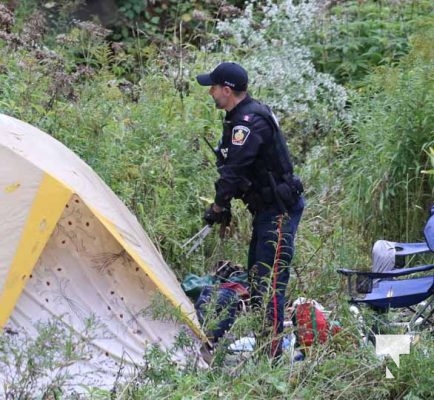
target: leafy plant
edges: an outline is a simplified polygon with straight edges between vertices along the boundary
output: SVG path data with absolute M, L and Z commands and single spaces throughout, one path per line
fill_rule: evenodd
M 328 74 L 318 73 L 310 46 L 318 35 L 318 18 L 324 11 L 313 2 L 286 1 L 262 4 L 249 2 L 243 15 L 226 19 L 212 35 L 204 34 L 216 21 L 217 5 L 198 7 L 202 17 L 182 27 L 200 25 L 201 30 L 192 43 L 181 42 L 187 37 L 178 30 L 184 11 L 190 12 L 193 2 L 168 9 L 170 31 L 178 33 L 168 41 L 151 43 L 139 28 L 129 43 L 111 43 L 101 28 L 93 24 L 75 23 L 54 38 L 38 18 L 33 25 L 23 14 L 36 10 L 24 1 L 16 24 L 5 11 L 0 39 L 0 110 L 45 130 L 83 158 L 130 208 L 180 279 L 188 272 L 204 274 L 219 258 L 245 264 L 251 217 L 240 202 L 234 202 L 231 238 L 221 242 L 215 229 L 198 252 L 187 258 L 179 245 L 202 227 L 202 212 L 212 193 L 215 177 L 214 156 L 202 139 L 203 135 L 216 144 L 221 127 L 221 115 L 194 78 L 196 74 L 210 69 L 222 60 L 239 60 L 251 74 L 253 94 L 274 106 L 297 159 L 297 169 L 306 185 L 307 206 L 299 229 L 288 292 L 289 300 L 301 296 L 315 298 L 325 305 L 344 328 L 342 334 L 326 345 L 312 348 L 303 363 L 292 363 L 288 356 L 277 367 L 256 352 L 253 357 L 239 358 L 229 353 L 223 344 L 218 350 L 219 362 L 207 369 L 200 369 L 191 358 L 184 367 L 173 364 L 168 353 L 152 347 L 129 381 L 118 381 L 112 392 L 103 388 L 82 388 L 89 399 L 187 399 L 191 398 L 228 399 L 298 398 L 303 399 L 350 398 L 432 398 L 432 339 L 424 335 L 399 369 L 392 369 L 397 381 L 384 380 L 384 365 L 393 368 L 387 360 L 378 359 L 371 348 L 361 347 L 357 324 L 348 311 L 342 286 L 335 272 L 336 267 L 369 267 L 371 241 L 385 235 L 392 239 L 416 238 L 420 233 L 426 206 L 432 199 L 432 181 L 419 171 L 430 169 L 429 149 L 434 146 L 432 139 L 433 79 L 432 20 L 425 2 L 404 2 L 402 10 L 381 9 L 369 1 L 350 11 L 351 1 L 334 10 L 336 20 L 322 19 L 328 52 L 343 51 L 343 41 L 350 43 L 346 52 L 357 67 L 338 71 L 343 81 L 358 85 L 354 91 L 343 88 Z M 80 358 L 80 345 L 67 330 L 46 329 L 39 340 L 20 342 L 2 334 L 0 365 L 12 382 L 13 395 L 32 398 L 30 388 L 51 369 Z M 248 315 L 238 319 L 231 332 L 238 337 L 260 329 L 264 316 Z M 59 373 L 45 389 L 48 396 L 62 398 L 68 377 Z M 156 300 L 154 315 L 162 318 L 177 317 Z M 421 30 L 407 42 L 410 32 L 417 32 L 413 21 L 420 10 L 428 10 L 419 22 Z M 174 352 L 181 348 L 193 351 L 186 335 L 179 336 Z M 11 374 L 4 355 L 12 353 L 18 373 Z M 380 39 L 379 54 L 391 56 L 381 61 L 371 48 Z M 390 49 L 382 42 L 383 35 L 396 40 Z M 386 64 L 371 74 L 370 65 Z M 355 32 L 362 40 L 352 49 Z M 326 72 L 335 73 L 335 66 L 330 63 Z M 383 18 L 385 29 L 375 32 Z M 368 4 L 373 14 L 369 21 Z M 193 44 L 203 46 L 199 52 Z
M 428 150 L 425 150 L 429 158 L 430 164 L 431 162 L 431 167 L 433 167 L 434 168 L 434 148 L 430 146 Z M 430 174 L 434 174 L 434 169 L 430 169 L 431 170 L 422 170 L 421 173 Z
M 129 0 L 118 0 L 119 9 L 125 18 L 122 24 L 118 23 L 114 25 L 116 39 L 120 38 L 127 39 L 131 36 L 129 31 L 138 31 L 145 35 L 147 41 L 163 42 L 167 40 L 174 42 L 178 42 L 182 40 L 186 42 L 195 43 L 199 42 L 201 38 L 211 31 L 214 25 L 206 23 L 212 21 L 219 17 L 222 18 L 233 15 L 237 15 L 240 11 L 239 7 L 243 7 L 243 2 L 235 0 L 207 2 L 199 0 L 194 0 L 190 2 L 182 2 L 178 0 L 156 0 L 151 1 Z
M 409 38 L 417 29 L 418 22 L 434 11 L 431 2 L 425 1 L 404 0 L 402 1 L 365 1 L 361 2 L 351 1 L 340 2 L 336 7 L 331 7 L 328 12 L 319 14 L 317 19 L 315 32 L 310 38 L 310 47 L 313 52 L 315 65 L 318 70 L 333 75 L 339 83 L 346 84 L 361 85 L 360 80 L 366 76 L 368 72 L 381 65 L 392 65 L 398 62 L 408 51 Z
M 69 367 L 74 364 L 86 359 L 89 345 L 87 337 L 92 335 L 91 320 L 87 329 L 80 334 L 70 331 L 59 321 L 54 320 L 35 327 L 37 331 L 35 337 L 31 338 L 27 332 L 19 331 L 9 328 L 0 334 L 0 347 L 1 351 L 0 364 L 0 371 L 2 379 L 2 389 L 4 398 L 19 399 L 33 399 L 36 393 L 42 399 L 57 398 L 70 383 L 77 381 L 77 374 L 72 373 Z
M 389 236 L 401 240 L 415 239 L 419 237 L 426 215 L 427 206 L 431 203 L 433 190 L 427 179 L 420 171 L 426 168 L 429 161 L 425 150 L 433 145 L 432 132 L 434 122 L 430 110 L 434 103 L 433 92 L 433 52 L 427 50 L 433 39 L 433 29 L 424 29 L 412 39 L 410 52 L 397 67 L 379 69 L 369 80 L 363 93 L 353 101 L 355 113 L 355 134 L 350 138 L 352 148 L 346 163 L 348 182 L 346 189 L 349 202 L 356 206 L 351 208 L 357 221 L 363 221 L 363 229 L 370 238 Z
M 336 128 L 341 122 L 350 120 L 346 109 L 347 93 L 343 87 L 337 84 L 331 76 L 317 72 L 311 60 L 311 53 L 305 43 L 311 32 L 319 7 L 316 2 L 295 2 L 288 0 L 277 3 L 267 1 L 261 9 L 253 2 L 248 2 L 242 16 L 229 20 L 219 22 L 217 28 L 221 36 L 228 39 L 217 43 L 225 54 L 237 54 L 238 58 L 249 72 L 251 91 L 259 98 L 270 105 L 281 119 L 282 125 L 288 136 L 297 136 L 302 149 L 309 148 L 321 137 L 325 136 Z

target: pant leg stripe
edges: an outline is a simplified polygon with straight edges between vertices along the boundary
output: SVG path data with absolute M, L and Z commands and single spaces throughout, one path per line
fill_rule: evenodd
M 276 252 L 273 267 L 273 276 L 272 295 L 273 309 L 273 335 L 271 348 L 272 356 L 274 356 L 277 350 L 278 343 L 278 308 L 277 293 L 276 295 L 277 287 L 277 281 L 279 264 L 281 252 L 282 238 L 282 225 L 283 215 L 279 215 L 277 230 L 278 235 L 276 247 Z

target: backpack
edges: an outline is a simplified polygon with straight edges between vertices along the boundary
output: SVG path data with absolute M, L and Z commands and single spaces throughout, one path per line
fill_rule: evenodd
M 329 337 L 334 335 L 342 329 L 337 325 L 329 322 L 325 313 L 321 305 L 314 300 L 306 300 L 304 299 L 294 306 L 293 317 L 293 322 L 296 327 L 296 331 L 295 332 L 299 345 L 303 347 L 308 347 L 316 343 L 325 343 Z

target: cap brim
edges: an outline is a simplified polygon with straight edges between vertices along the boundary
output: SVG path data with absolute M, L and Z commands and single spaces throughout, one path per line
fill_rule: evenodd
M 205 74 L 201 74 L 196 77 L 197 80 L 200 85 L 205 86 L 210 86 L 214 85 L 214 83 L 211 78 L 209 73 Z

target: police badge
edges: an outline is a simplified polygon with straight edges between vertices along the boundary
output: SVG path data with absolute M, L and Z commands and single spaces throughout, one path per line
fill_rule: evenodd
M 240 125 L 236 126 L 232 129 L 232 144 L 235 145 L 243 145 L 245 142 L 250 133 L 250 129 L 244 126 Z

